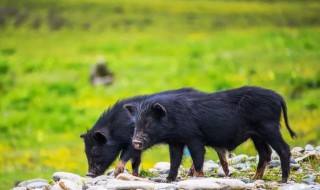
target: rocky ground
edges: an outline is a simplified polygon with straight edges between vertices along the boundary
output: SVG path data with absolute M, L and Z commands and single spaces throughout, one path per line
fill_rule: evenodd
M 159 162 L 152 169 L 146 170 L 142 170 L 139 177 L 134 177 L 126 172 L 120 175 L 115 178 L 113 174 L 113 169 L 109 170 L 105 175 L 94 178 L 82 177 L 76 174 L 64 172 L 58 172 L 54 173 L 51 180 L 41 179 L 33 179 L 19 183 L 13 190 L 27 190 L 31 189 L 44 190 L 92 190 L 115 189 L 156 189 L 161 190 L 192 189 L 270 189 L 293 190 L 307 189 L 320 190 L 320 146 L 315 148 L 311 145 L 307 145 L 303 148 L 299 147 L 292 148 L 291 171 L 291 180 L 284 184 L 278 182 L 281 178 L 280 158 L 274 153 L 272 155 L 272 160 L 269 165 L 262 180 L 251 180 L 251 177 L 254 175 L 257 163 L 257 156 L 251 157 L 244 155 L 236 155 L 232 154 L 228 160 L 230 165 L 231 177 L 225 177 L 219 162 L 210 160 L 204 163 L 205 178 L 188 178 L 187 173 L 188 169 L 180 167 L 178 181 L 170 183 L 162 183 L 167 175 L 171 164 L 167 162 Z

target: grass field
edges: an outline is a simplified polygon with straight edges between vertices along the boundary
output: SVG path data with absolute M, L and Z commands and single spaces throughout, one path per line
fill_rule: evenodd
M 38 177 L 49 179 L 54 171 L 68 171 L 84 175 L 87 169 L 86 159 L 83 150 L 83 143 L 79 136 L 93 125 L 101 113 L 119 99 L 140 94 L 152 93 L 163 90 L 184 87 L 192 87 L 206 91 L 214 91 L 247 85 L 256 85 L 275 90 L 282 94 L 287 100 L 290 123 L 299 136 L 298 140 L 292 140 L 283 126 L 283 134 L 290 146 L 304 146 L 307 142 L 320 146 L 320 61 L 320 3 L 316 1 L 185 1 L 178 0 L 170 1 L 105 1 L 101 0 L 85 1 L 68 0 L 24 1 L 1 0 L 0 5 L 0 173 L 0 189 L 9 189 L 17 181 Z M 113 85 L 94 87 L 89 84 L 89 70 L 99 57 L 104 57 L 108 62 L 109 68 L 116 74 Z M 142 168 L 151 168 L 156 161 L 169 160 L 166 146 L 152 148 L 144 154 Z M 252 142 L 247 142 L 237 148 L 235 152 L 256 155 Z M 214 151 L 209 150 L 205 156 L 209 159 L 218 159 Z M 185 159 L 184 165 L 188 167 L 191 159 Z

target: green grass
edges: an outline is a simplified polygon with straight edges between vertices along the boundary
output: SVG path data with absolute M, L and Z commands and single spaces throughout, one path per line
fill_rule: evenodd
M 273 89 L 283 95 L 287 101 L 290 123 L 299 136 L 298 140 L 291 140 L 286 129 L 282 127 L 284 137 L 291 146 L 303 146 L 307 143 L 320 144 L 319 118 L 320 80 L 320 26 L 319 19 L 320 4 L 316 1 L 178 1 L 109 1 L 95 0 L 90 2 L 69 0 L 65 1 L 17 1 L 5 0 L 0 2 L 0 178 L 0 188 L 9 189 L 16 181 L 39 177 L 49 179 L 54 171 L 68 171 L 84 175 L 87 169 L 85 156 L 83 152 L 83 142 L 78 136 L 92 126 L 103 110 L 119 99 L 136 95 L 189 86 L 206 91 L 213 91 L 248 85 L 256 85 Z M 115 74 L 115 82 L 107 87 L 92 87 L 89 83 L 89 70 L 100 56 L 107 58 L 109 67 Z M 158 161 L 169 161 L 167 147 L 159 146 L 144 153 L 142 167 L 146 169 Z M 252 143 L 248 141 L 237 148 L 236 153 L 256 154 Z M 205 158 L 217 160 L 216 152 L 209 149 Z M 183 163 L 188 168 L 191 161 L 188 157 Z

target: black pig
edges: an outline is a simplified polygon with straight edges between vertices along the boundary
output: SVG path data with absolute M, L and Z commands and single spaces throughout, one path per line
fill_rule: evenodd
M 103 174 L 121 152 L 120 160 L 117 165 L 115 171 L 116 176 L 123 171 L 126 164 L 131 158 L 133 175 L 138 175 L 138 170 L 141 160 L 141 150 L 135 150 L 132 145 L 132 138 L 134 131 L 134 124 L 123 107 L 124 105 L 129 103 L 134 104 L 138 103 L 147 98 L 164 94 L 182 94 L 201 93 L 191 88 L 184 88 L 170 91 L 166 91 L 150 95 L 139 96 L 119 101 L 112 107 L 103 113 L 90 131 L 80 136 L 84 139 L 85 145 L 85 151 L 89 166 L 87 175 L 94 177 Z M 225 159 L 224 150 L 219 150 L 218 154 L 219 158 L 223 159 L 221 163 L 227 164 Z M 192 174 L 192 169 L 190 171 Z M 223 169 L 227 168 L 227 166 Z
M 168 143 L 174 172 L 169 174 L 167 180 L 175 180 L 177 171 L 180 164 L 184 145 L 189 148 L 194 165 L 196 176 L 203 176 L 202 169 L 205 151 L 205 146 L 218 148 L 232 150 L 245 141 L 250 138 L 253 142 L 259 154 L 259 161 L 256 174 L 253 178 L 257 179 L 262 177 L 265 169 L 271 159 L 271 150 L 270 146 L 276 151 L 280 158 L 282 171 L 282 182 L 287 182 L 290 171 L 290 150 L 288 145 L 284 140 L 280 132 L 280 127 L 281 111 L 283 112 L 284 120 L 292 138 L 296 136 L 295 132 L 290 128 L 288 121 L 286 104 L 282 97 L 274 91 L 257 87 L 242 87 L 240 88 L 212 93 L 200 93 L 194 96 L 180 96 L 177 94 L 166 94 L 159 96 L 150 97 L 137 106 L 129 104 L 125 106 L 130 114 L 134 118 L 136 127 L 135 128 L 133 140 L 134 147 L 139 150 L 143 150 L 152 146 L 155 144 L 164 142 Z

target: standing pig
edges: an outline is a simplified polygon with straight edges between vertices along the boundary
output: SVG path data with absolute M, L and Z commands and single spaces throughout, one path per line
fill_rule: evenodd
M 89 166 L 87 176 L 95 177 L 103 174 L 105 171 L 113 162 L 121 152 L 120 159 L 115 170 L 115 176 L 116 176 L 124 171 L 125 165 L 129 160 L 132 160 L 132 167 L 133 175 L 138 175 L 138 170 L 141 160 L 141 150 L 135 150 L 132 145 L 132 139 L 134 131 L 134 124 L 130 117 L 129 118 L 124 107 L 125 104 L 136 104 L 148 98 L 164 94 L 180 94 L 185 95 L 195 93 L 193 94 L 202 93 L 190 88 L 183 88 L 181 89 L 161 92 L 151 95 L 138 96 L 120 101 L 103 113 L 97 121 L 93 128 L 86 133 L 80 136 L 84 139 L 85 147 L 85 151 Z M 225 160 L 224 150 L 219 150 L 218 155 Z M 227 165 L 226 161 L 222 162 Z
M 284 140 L 280 132 L 280 127 L 281 111 L 283 112 L 284 120 L 292 138 L 296 136 L 294 132 L 290 127 L 288 121 L 285 100 L 277 93 L 270 90 L 257 87 L 242 87 L 240 88 L 213 93 L 199 94 L 192 96 L 180 96 L 176 94 L 165 94 L 148 98 L 137 106 L 129 104 L 125 105 L 125 107 L 134 120 L 136 125 L 133 138 L 133 145 L 138 150 L 143 150 L 152 146 L 155 144 L 165 142 L 169 144 L 170 155 L 172 168 L 167 178 L 169 180 L 175 180 L 178 168 L 181 162 L 184 144 L 189 148 L 194 165 L 195 171 L 195 176 L 203 176 L 202 170 L 205 151 L 205 146 L 220 148 L 222 149 L 233 150 L 239 145 L 250 138 L 253 142 L 259 154 L 259 161 L 256 174 L 253 178 L 257 179 L 262 177 L 265 169 L 271 159 L 271 150 L 270 146 L 276 151 L 280 158 L 282 171 L 282 182 L 287 182 L 290 171 L 290 149 L 288 145 Z

